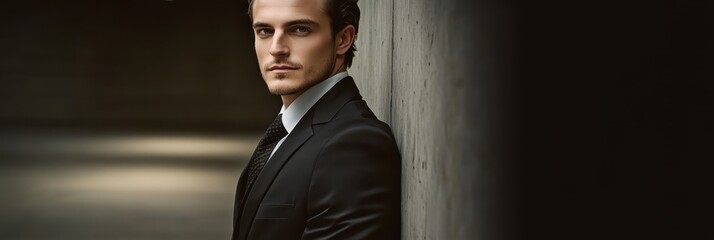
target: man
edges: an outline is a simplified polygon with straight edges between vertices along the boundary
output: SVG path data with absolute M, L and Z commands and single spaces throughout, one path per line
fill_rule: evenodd
M 255 38 L 255 48 L 262 75 L 270 92 L 281 97 L 283 104 L 280 113 L 265 133 L 239 180 L 236 194 L 233 239 L 247 240 L 260 239 L 400 239 L 400 199 L 401 159 L 389 126 L 378 120 L 362 99 L 351 77 L 347 75 L 346 69 L 351 65 L 360 12 L 355 0 L 255 0 L 250 3 L 249 14 L 252 20 Z

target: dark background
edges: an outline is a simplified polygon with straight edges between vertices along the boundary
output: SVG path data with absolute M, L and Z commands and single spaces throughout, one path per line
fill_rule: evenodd
M 511 199 L 504 210 L 511 213 L 504 228 L 505 234 L 513 239 L 712 239 L 711 224 L 711 166 L 714 129 L 714 12 L 711 1 L 510 1 L 515 6 L 514 53 L 510 74 L 514 76 L 504 83 L 507 98 L 512 105 L 505 110 L 512 120 L 507 124 L 511 148 L 505 149 L 512 157 L 505 171 L 507 178 L 506 199 Z
M 170 1 L 164 0 L 91 1 L 87 0 L 65 1 L 32 0 L 28 1 L 3 1 L 0 6 L 0 125 L 25 125 L 118 128 L 226 129 L 243 130 L 261 129 L 273 117 L 280 107 L 279 99 L 269 95 L 258 70 L 253 48 L 246 1 L 214 0 L 199 1 L 191 0 Z
M 0 239 L 148 239 L 229 239 L 232 226 L 233 195 L 238 177 L 263 130 L 279 111 L 280 99 L 269 94 L 259 73 L 245 1 L 219 0 L 137 0 L 103 1 L 78 0 L 66 1 L 31 0 L 27 1 L 1 1 L 0 6 Z

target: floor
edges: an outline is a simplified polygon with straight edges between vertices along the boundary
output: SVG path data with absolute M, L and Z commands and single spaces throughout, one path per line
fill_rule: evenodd
M 0 134 L 0 239 L 26 240 L 35 239 L 77 240 L 92 239 L 120 239 L 124 240 L 173 239 L 177 240 L 200 239 L 228 239 L 230 235 L 234 192 L 237 179 L 258 140 L 259 135 L 146 132 L 18 129 L 3 129 Z

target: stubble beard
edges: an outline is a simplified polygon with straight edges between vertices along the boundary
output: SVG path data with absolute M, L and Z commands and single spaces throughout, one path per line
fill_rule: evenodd
M 269 88 L 269 92 L 274 95 L 280 95 L 278 96 L 287 95 L 291 95 L 303 92 L 325 80 L 329 77 L 332 72 L 335 65 L 336 55 L 332 53 L 332 57 L 329 63 L 325 65 L 325 66 L 315 78 L 309 79 L 305 79 L 304 83 L 297 86 L 291 87 L 279 87 Z M 285 79 L 289 78 L 289 74 L 283 73 L 276 73 L 273 81 L 292 81 Z

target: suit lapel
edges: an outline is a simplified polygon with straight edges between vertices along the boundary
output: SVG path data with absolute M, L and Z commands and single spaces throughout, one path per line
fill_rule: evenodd
M 284 165 L 290 158 L 313 134 L 313 125 L 328 122 L 337 112 L 342 106 L 351 100 L 357 99 L 361 99 L 355 84 L 351 77 L 347 77 L 339 82 L 318 101 L 303 117 L 274 154 L 260 173 L 256 179 L 253 186 L 248 194 L 245 204 L 236 213 L 239 217 L 234 217 L 234 220 L 240 220 L 239 239 L 247 239 L 247 235 L 255 215 L 262 200 L 273 181 Z M 243 176 L 240 177 L 239 184 L 244 181 Z
M 244 196 L 247 174 L 243 174 L 247 171 L 244 169 L 244 173 L 243 172 L 239 178 L 239 179 L 236 190 L 236 195 L 234 203 L 234 207 L 233 226 L 237 226 L 239 218 L 241 214 L 243 208 L 242 203 L 242 199 L 246 196 Z

